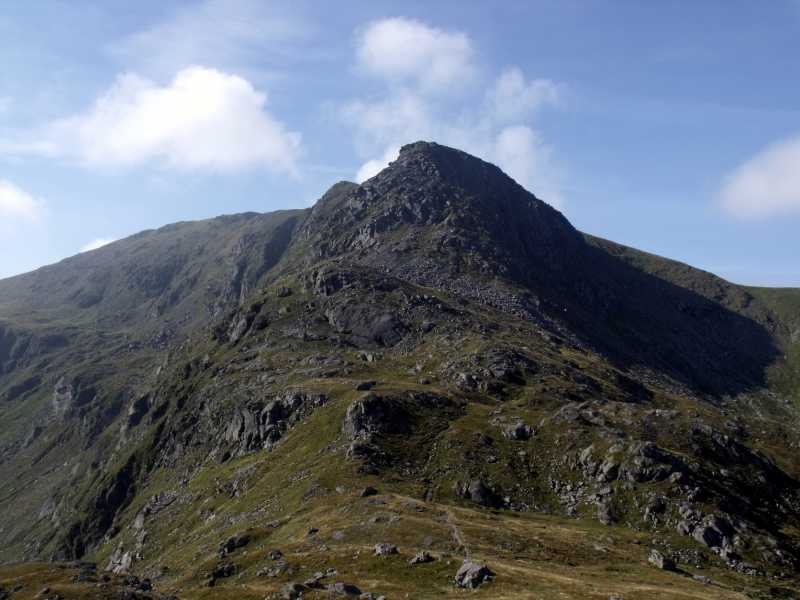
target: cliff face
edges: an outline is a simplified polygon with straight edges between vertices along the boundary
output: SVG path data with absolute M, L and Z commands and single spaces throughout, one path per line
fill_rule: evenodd
M 800 293 L 741 289 L 699 270 L 578 233 L 563 216 L 488 163 L 451 148 L 420 142 L 403 148 L 398 160 L 365 184 L 337 183 L 311 210 L 245 215 L 168 226 L 0 283 L 0 559 L 97 558 L 113 570 L 145 574 L 167 589 L 254 583 L 260 592 L 286 583 L 300 567 L 260 564 L 262 556 L 239 548 L 279 544 L 299 557 L 322 547 L 349 577 L 420 592 L 437 589 L 437 569 L 405 583 L 374 561 L 352 562 L 353 547 L 394 541 L 438 554 L 477 554 L 509 570 L 520 549 L 514 518 L 532 536 L 539 518 L 569 518 L 567 528 L 601 523 L 618 536 L 640 536 L 685 567 L 715 569 L 732 585 L 759 586 L 757 577 L 792 573 L 800 556 L 797 447 L 798 408 L 793 336 Z M 578 560 L 549 538 L 539 554 L 528 556 L 521 582 L 496 583 L 522 590 L 541 562 Z M 470 530 L 464 521 L 490 519 L 497 510 L 502 528 Z M 352 499 L 367 484 L 381 489 L 380 504 Z M 248 542 L 218 551 L 218 543 L 246 531 Z M 416 524 L 400 532 L 388 526 L 404 519 Z M 639 561 L 638 549 L 613 552 Z

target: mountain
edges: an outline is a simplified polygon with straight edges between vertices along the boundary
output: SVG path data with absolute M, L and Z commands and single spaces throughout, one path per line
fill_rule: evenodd
M 492 165 L 452 148 L 421 142 L 405 146 L 396 161 L 364 184 L 337 183 L 311 209 L 224 217 L 149 231 L 0 283 L 0 556 L 0 596 L 33 597 L 43 582 L 63 598 L 78 597 L 101 582 L 104 597 L 319 597 L 363 591 L 365 597 L 463 598 L 465 585 L 484 598 L 755 598 L 791 598 L 800 585 L 800 441 L 800 290 L 741 287 L 691 267 L 587 235 Z

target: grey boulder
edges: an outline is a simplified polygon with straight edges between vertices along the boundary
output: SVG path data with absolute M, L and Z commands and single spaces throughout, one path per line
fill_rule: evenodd
M 469 589 L 475 589 L 491 580 L 495 574 L 485 565 L 474 562 L 466 558 L 462 564 L 455 577 L 455 584 L 459 587 Z

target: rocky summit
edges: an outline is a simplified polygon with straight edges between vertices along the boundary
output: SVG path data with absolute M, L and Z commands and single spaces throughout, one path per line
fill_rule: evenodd
M 403 147 L 397 160 L 364 184 L 336 183 L 311 209 L 230 216 L 150 230 L 0 284 L 0 598 L 438 598 L 755 599 L 800 597 L 800 290 L 740 287 L 701 270 L 581 233 L 560 214 L 489 163 L 445 146 L 421 142 Z

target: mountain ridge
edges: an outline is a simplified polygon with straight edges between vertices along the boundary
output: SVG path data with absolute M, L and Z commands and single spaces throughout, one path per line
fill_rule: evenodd
M 601 523 L 621 537 L 640 534 L 687 565 L 706 565 L 731 585 L 759 588 L 759 577 L 787 578 L 798 561 L 800 465 L 793 457 L 798 414 L 797 310 L 800 292 L 746 289 L 690 267 L 585 234 L 490 163 L 434 143 L 405 145 L 398 160 L 364 184 L 336 183 L 312 209 L 238 215 L 173 225 L 140 234 L 30 274 L 0 281 L 0 474 L 2 560 L 94 557 L 113 570 L 145 574 L 166 589 L 200 590 L 210 581 L 234 589 L 210 541 L 249 527 L 258 541 L 276 539 L 299 556 L 316 552 L 315 538 L 301 530 L 309 514 L 352 508 L 366 522 L 381 505 L 350 501 L 348 494 L 369 484 L 386 490 L 384 500 L 409 519 L 400 504 L 428 502 L 423 513 L 499 510 L 504 523 L 547 515 Z M 291 576 L 283 572 L 265 582 L 242 556 L 232 568 L 268 592 Z M 503 547 L 472 531 L 484 557 L 511 569 Z M 373 575 L 390 587 L 425 585 L 441 589 L 433 579 L 401 583 L 372 563 Z M 372 531 L 343 516 L 346 535 L 367 544 Z M 448 534 L 430 542 L 440 553 L 466 553 Z M 348 547 L 326 530 L 325 541 L 343 565 Z M 411 531 L 395 535 L 418 549 L 424 541 Z M 500 574 L 499 588 L 520 591 Z M 543 564 L 561 564 L 550 554 Z

